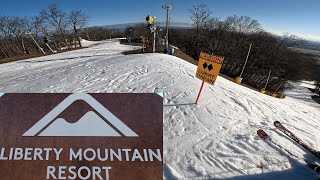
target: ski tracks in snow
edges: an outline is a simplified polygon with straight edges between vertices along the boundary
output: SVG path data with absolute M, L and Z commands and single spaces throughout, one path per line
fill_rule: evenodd
M 304 152 L 275 130 L 273 122 L 278 120 L 288 127 L 304 140 L 316 149 L 320 149 L 320 140 L 315 138 L 319 132 L 320 106 L 316 105 L 312 106 L 291 98 L 277 99 L 271 97 L 238 85 L 219 76 L 216 83 L 213 87 L 205 83 L 198 105 L 194 104 L 202 81 L 195 78 L 196 66 L 172 56 L 161 54 L 152 54 L 120 55 L 122 51 L 135 49 L 139 47 L 124 46 L 114 41 L 107 41 L 85 49 L 27 60 L 4 64 L 0 65 L 0 92 L 89 92 L 93 93 L 112 92 L 153 93 L 156 88 L 164 89 L 164 177 L 168 179 L 199 179 L 222 178 L 261 173 L 261 163 L 264 172 L 279 171 L 290 168 L 287 158 L 276 149 L 267 145 L 256 136 L 256 130 L 260 128 L 264 129 L 273 137 L 302 155 Z

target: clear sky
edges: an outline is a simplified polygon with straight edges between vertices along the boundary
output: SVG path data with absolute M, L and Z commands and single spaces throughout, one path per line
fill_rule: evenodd
M 249 16 L 259 21 L 265 30 L 278 34 L 285 32 L 293 33 L 307 39 L 320 41 L 320 0 L 1 0 L 0 15 L 13 16 L 28 16 L 37 15 L 40 10 L 48 6 L 48 4 L 55 2 L 64 10 L 81 9 L 91 17 L 90 21 L 90 25 L 103 25 L 118 24 L 136 22 L 144 22 L 146 15 L 152 15 L 157 17 L 157 21 L 165 21 L 165 11 L 160 7 L 164 4 L 171 4 L 175 6 L 171 13 L 171 18 L 173 22 L 190 22 L 190 13 L 187 11 L 194 5 L 202 3 L 207 5 L 213 12 L 213 16 L 223 19 L 234 14 L 239 15 Z

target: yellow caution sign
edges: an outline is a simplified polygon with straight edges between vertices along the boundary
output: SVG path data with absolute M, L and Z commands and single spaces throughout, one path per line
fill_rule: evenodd
M 197 71 L 196 73 L 196 77 L 199 79 L 212 85 L 214 84 L 219 73 L 222 65 L 223 60 L 224 62 L 224 57 L 219 56 L 215 55 L 211 55 L 204 53 L 200 53 L 200 54 Z

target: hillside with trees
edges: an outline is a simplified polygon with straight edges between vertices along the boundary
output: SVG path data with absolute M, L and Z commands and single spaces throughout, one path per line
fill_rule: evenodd
M 273 34 L 266 32 L 258 21 L 250 17 L 233 15 L 222 20 L 214 16 L 214 12 L 209 9 L 203 4 L 193 6 L 189 11 L 191 20 L 193 24 L 193 28 L 170 28 L 169 37 L 170 44 L 180 48 L 180 50 L 194 59 L 194 64 L 197 64 L 200 52 L 204 52 L 221 55 L 225 57 L 221 73 L 233 78 L 239 76 L 247 54 L 250 44 L 252 44 L 252 47 L 246 68 L 242 76 L 244 82 L 256 88 L 262 88 L 266 81 L 269 72 L 271 69 L 271 76 L 268 88 L 271 91 L 275 91 L 280 85 L 289 80 L 315 80 L 320 82 L 320 76 L 318 72 L 320 71 L 319 54 L 310 53 L 297 50 L 298 48 L 311 47 L 316 51 L 317 43 L 308 43 L 302 39 L 294 35 L 286 33 L 281 36 L 277 36 Z M 56 51 L 61 51 L 74 48 L 81 47 L 80 37 L 90 40 L 96 41 L 118 37 L 126 37 L 135 41 L 140 41 L 142 36 L 151 41 L 152 35 L 146 27 L 145 23 L 132 24 L 124 29 L 97 27 L 88 27 L 89 16 L 80 10 L 73 10 L 69 12 L 65 12 L 55 4 L 51 4 L 46 8 L 41 10 L 37 16 L 31 17 L 10 17 L 4 16 L 0 17 L 0 62 L 6 62 L 6 59 L 41 55 L 41 51 L 32 38 L 43 48 L 45 52 L 50 53 L 49 46 Z M 160 41 L 165 35 L 164 28 L 158 25 L 157 36 L 157 46 L 163 47 Z M 49 36 L 51 39 L 44 39 Z M 281 89 L 286 88 L 282 85 Z M 169 25 L 174 27 L 174 24 Z
M 183 51 L 197 60 L 201 51 L 214 54 L 223 55 L 225 58 L 221 72 L 231 77 L 235 77 L 239 76 L 242 67 L 246 58 L 250 44 L 252 44 L 252 48 L 249 56 L 248 63 L 243 75 L 244 82 L 261 89 L 265 83 L 269 71 L 271 70 L 271 80 L 268 87 L 269 90 L 275 90 L 283 82 L 290 80 L 299 80 L 303 79 L 320 81 L 319 73 L 320 67 L 314 55 L 293 51 L 290 47 L 302 46 L 306 41 L 296 36 L 286 33 L 279 37 L 265 31 L 257 20 L 251 18 L 246 16 L 239 16 L 235 15 L 228 17 L 223 21 L 213 16 L 213 12 L 203 4 L 194 6 L 190 11 L 193 28 L 188 30 L 182 29 L 171 29 L 170 34 L 170 43 L 178 47 Z
M 70 49 L 81 46 L 79 35 L 87 25 L 89 18 L 82 10 L 73 10 L 69 12 L 65 12 L 55 4 L 51 4 L 45 9 L 41 10 L 37 16 L 29 17 L 22 17 L 14 16 L 16 17 L 0 16 L 0 63 L 2 59 L 4 59 L 20 57 L 20 56 L 25 57 L 28 55 L 38 56 L 42 52 L 38 45 L 46 52 L 50 53 L 49 47 L 56 51 L 60 51 L 66 49 Z

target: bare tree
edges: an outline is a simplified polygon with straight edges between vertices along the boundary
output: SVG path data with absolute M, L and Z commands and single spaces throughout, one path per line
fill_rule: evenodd
M 74 38 L 71 36 L 75 36 L 78 40 L 81 47 L 81 42 L 79 37 L 81 32 L 80 30 L 86 26 L 88 22 L 89 17 L 85 13 L 80 10 L 74 10 L 69 13 L 65 12 L 56 5 L 58 4 L 51 4 L 45 9 L 41 10 L 38 16 L 28 17 L 14 17 L 0 16 L 0 59 L 13 57 L 22 55 L 24 54 L 37 52 L 38 48 L 34 43 L 32 39 L 33 37 L 38 42 L 42 40 L 38 38 L 49 36 L 53 37 L 54 41 L 51 41 L 52 46 L 56 48 L 61 48 L 61 45 L 70 47 L 70 44 L 68 44 L 68 40 Z M 110 33 L 104 30 L 96 32 L 102 32 L 104 37 L 109 37 Z M 32 37 L 26 36 L 26 33 L 32 33 Z M 73 33 L 69 32 L 71 28 L 75 32 Z M 44 42 L 47 42 L 47 38 L 44 38 Z
M 1 58 L 9 58 L 9 54 L 5 51 L 7 51 L 7 48 L 9 44 L 2 41 L 4 39 L 6 39 L 5 29 L 6 25 L 6 17 L 0 17 L 0 44 Z
M 55 29 L 60 34 L 61 38 L 65 41 L 65 45 L 68 45 L 68 42 L 65 35 L 66 34 L 67 22 L 67 14 L 60 9 L 59 8 L 57 5 L 58 4 L 50 4 L 47 9 L 42 10 L 40 13 L 41 17 Z
M 126 36 L 130 36 L 134 38 L 138 38 L 142 36 L 149 36 L 151 37 L 152 35 L 148 29 L 146 27 L 145 23 L 138 23 L 140 24 L 136 24 L 133 26 L 127 26 L 124 32 Z
M 304 44 L 305 42 L 305 40 L 293 34 L 286 33 L 285 32 L 282 36 L 280 41 L 282 42 L 279 44 L 282 44 L 287 47 L 293 47 Z
M 2 37 L 5 41 L 3 44 L 4 49 L 7 51 L 6 55 L 9 56 L 14 55 L 12 56 L 21 55 L 21 51 L 19 49 L 15 44 L 14 37 L 13 39 L 13 34 L 11 32 L 9 28 L 9 25 L 10 17 L 6 17 L 6 16 L 4 17 L 0 17 L 0 33 Z
M 17 42 L 19 42 L 20 43 L 23 50 L 24 55 L 30 52 L 26 49 L 23 36 L 26 31 L 27 31 L 26 28 L 25 23 L 26 25 L 26 19 L 24 18 L 16 17 L 12 17 L 8 19 L 8 29 L 11 34 L 16 38 Z M 20 50 L 19 46 L 16 48 Z
M 47 28 L 46 29 L 44 33 L 42 30 L 42 26 L 45 26 L 44 20 L 40 17 L 42 16 L 34 16 L 32 17 L 26 18 L 25 23 L 26 28 L 27 32 L 31 32 L 38 41 L 39 37 L 39 34 L 42 33 L 47 36 L 48 35 Z
M 78 36 L 79 30 L 85 26 L 87 25 L 89 18 L 85 13 L 80 10 L 74 10 L 70 12 L 69 16 L 69 20 L 71 23 L 75 36 L 78 40 L 80 47 L 82 47 L 80 39 Z
M 260 24 L 258 21 L 247 16 L 238 16 L 234 15 L 234 16 L 229 17 L 224 21 L 228 24 L 229 24 L 230 31 L 232 31 L 245 34 L 256 33 L 261 31 L 262 29 Z
M 228 24 L 223 21 L 221 21 L 217 18 L 209 18 L 206 23 L 205 26 L 204 37 L 206 44 L 208 48 L 208 52 L 211 53 L 212 53 L 219 50 L 219 48 L 223 48 L 227 46 L 226 42 L 225 44 L 224 42 L 229 38 L 227 33 L 226 33 L 229 27 Z
M 6 17 L 1 17 L 0 15 L 0 45 L 1 55 L 2 53 L 1 58 L 6 57 L 8 58 L 9 57 L 8 53 L 5 52 L 6 50 L 5 42 L 4 44 L 2 40 L 3 39 L 5 38 L 5 34 L 3 30 L 5 26 L 6 23 L 5 18 Z
M 196 32 L 195 33 L 195 37 L 194 42 L 196 47 L 196 51 L 199 52 L 200 50 L 199 48 L 201 43 L 200 42 L 202 38 L 203 32 L 204 27 L 205 29 L 205 25 L 209 19 L 212 13 L 207 7 L 207 5 L 203 4 L 199 4 L 192 7 L 194 8 L 188 10 L 191 14 L 191 20 L 192 20 L 195 27 Z
M 35 30 L 36 37 L 38 38 L 38 33 L 41 33 L 45 35 L 45 36 L 49 36 L 49 28 L 47 23 L 46 23 L 44 18 L 40 15 L 38 16 L 36 16 L 32 17 L 32 25 L 34 26 Z
M 198 4 L 200 5 L 196 5 L 191 9 L 189 9 L 189 11 L 191 14 L 191 19 L 193 22 L 194 26 L 195 26 L 198 33 L 200 33 L 201 29 L 203 29 L 205 24 L 209 18 L 212 13 L 207 7 L 207 5 L 203 4 Z

